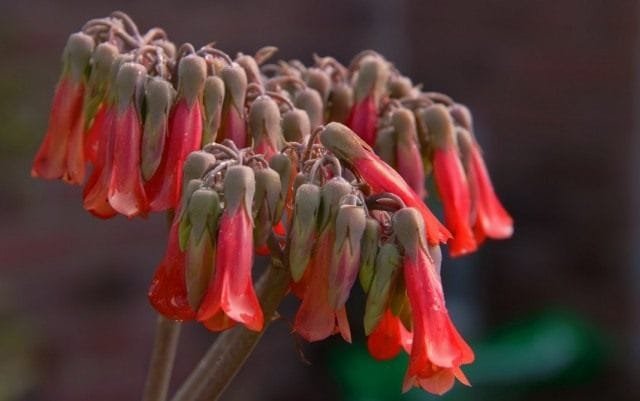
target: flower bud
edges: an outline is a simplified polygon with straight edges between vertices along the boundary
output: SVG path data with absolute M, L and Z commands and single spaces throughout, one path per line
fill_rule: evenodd
M 188 107 L 192 107 L 193 103 L 199 100 L 202 93 L 206 76 L 206 63 L 203 58 L 194 54 L 191 54 L 180 59 L 178 70 L 178 96 L 187 100 Z
M 288 111 L 283 115 L 282 122 L 282 129 L 285 140 L 289 142 L 297 142 L 303 144 L 305 144 L 309 137 L 311 132 L 311 125 L 309 115 L 303 110 L 295 108 L 295 109 Z
M 282 196 L 282 187 L 279 174 L 274 170 L 270 168 L 266 168 L 255 171 L 256 190 L 254 198 L 254 241 L 256 248 L 266 244 L 273 225 L 277 224 L 279 220 L 276 214 L 278 210 L 282 210 L 282 206 L 284 203 Z
M 375 260 L 375 271 L 367 297 L 364 316 L 364 327 L 366 335 L 370 335 L 378 324 L 388 306 L 390 299 L 393 287 L 401 267 L 402 257 L 396 245 L 392 243 L 386 243 L 381 247 Z
M 426 197 L 425 184 L 425 179 L 422 160 L 415 121 L 413 113 L 407 109 L 399 109 L 394 111 L 391 117 L 391 122 L 395 130 L 397 141 L 396 152 L 397 170 L 414 191 L 421 198 Z
M 334 84 L 329 95 L 329 121 L 341 123 L 346 123 L 349 114 L 353 105 L 353 91 L 350 85 L 342 83 L 340 84 Z
M 190 180 L 201 178 L 216 162 L 215 156 L 205 151 L 198 150 L 190 153 L 185 160 L 183 167 L 183 183 L 189 183 Z
M 216 76 L 210 76 L 205 79 L 203 99 L 205 118 L 204 129 L 202 143 L 207 144 L 215 141 L 221 122 L 221 116 L 225 93 L 225 88 L 224 83 L 220 77 Z
M 354 87 L 354 99 L 355 103 L 361 103 L 367 96 L 372 96 L 377 107 L 386 89 L 387 82 L 389 75 L 389 66 L 387 62 L 379 56 L 365 56 L 361 61 L 355 80 Z
M 320 96 L 319 92 L 311 88 L 305 88 L 296 95 L 294 103 L 296 107 L 304 110 L 308 114 L 311 128 L 312 130 L 324 123 L 324 108 L 321 96 Z
M 180 251 L 184 251 L 186 250 L 191 232 L 191 222 L 188 213 L 188 207 L 191 196 L 195 191 L 202 187 L 203 181 L 199 179 L 193 179 L 186 182 L 185 189 L 182 194 L 182 200 L 176 218 L 179 219 L 179 231 L 178 229 Z
M 64 50 L 63 60 L 65 70 L 69 73 L 74 81 L 78 81 L 85 75 L 90 59 L 92 53 L 94 49 L 94 41 L 92 37 L 82 32 L 71 34 Z
M 246 147 L 248 142 L 245 119 L 245 112 L 244 107 L 247 84 L 247 77 L 244 69 L 237 64 L 224 67 L 221 72 L 221 77 L 225 85 L 224 100 L 219 131 L 216 140 L 220 142 L 225 139 L 230 139 L 240 148 Z
M 199 188 L 192 193 L 189 199 L 186 214 L 191 226 L 192 239 L 199 243 L 202 238 L 204 232 L 217 225 L 217 220 L 221 212 L 220 200 L 217 192 L 210 188 Z M 211 237 L 215 237 L 215 231 L 209 233 Z
M 292 222 L 292 228 L 289 235 L 289 263 L 293 280 L 297 282 L 302 278 L 309 262 L 315 240 L 316 230 L 318 220 L 321 201 L 321 191 L 319 187 L 313 184 L 303 184 L 296 190 L 295 201 L 295 205 Z
M 243 68 L 245 72 L 249 83 L 255 83 L 260 84 L 262 80 L 260 70 L 256 61 L 253 56 L 245 55 L 240 52 L 234 61 Z
M 405 253 L 409 253 L 410 258 L 415 256 L 410 254 L 414 252 L 418 249 L 421 249 L 425 252 L 427 252 L 425 237 L 424 223 L 417 209 L 410 207 L 409 206 L 398 211 L 393 215 L 392 224 L 397 240 L 403 248 Z
M 244 115 L 244 108 L 246 88 L 248 83 L 247 80 L 247 76 L 243 68 L 236 64 L 224 67 L 221 73 L 221 77 L 225 85 L 225 98 L 235 109 L 240 116 Z
M 306 79 L 307 86 L 315 90 L 319 93 L 324 105 L 327 101 L 330 93 L 331 87 L 331 80 L 328 74 L 321 69 L 312 67 L 306 71 Z
M 335 225 L 335 239 L 329 272 L 329 285 L 328 289 L 329 303 L 335 310 L 340 309 L 346 302 L 358 274 L 358 270 L 360 265 L 361 243 L 366 224 L 366 215 L 363 207 L 350 204 L 343 204 L 338 208 Z
M 254 172 L 250 167 L 244 166 L 230 166 L 227 171 L 224 180 L 224 186 L 225 208 L 230 216 L 236 213 L 236 209 L 243 206 L 245 211 L 250 211 L 255 191 L 255 179 Z
M 93 122 L 99 107 L 105 98 L 110 84 L 110 76 L 111 67 L 118 55 L 118 51 L 117 47 L 109 43 L 105 42 L 98 45 L 95 49 L 91 58 L 91 71 L 89 77 L 87 92 L 84 102 L 85 125 L 85 130 L 89 129 L 89 125 Z
M 340 206 L 340 202 L 343 197 L 351 193 L 353 187 L 346 180 L 340 177 L 334 177 L 324 184 L 321 189 L 321 202 L 319 214 L 319 232 L 322 232 L 330 226 L 333 226 Z
M 455 103 L 449 107 L 449 111 L 451 116 L 456 124 L 464 128 L 470 132 L 473 132 L 473 118 L 471 113 L 469 109 L 464 105 L 459 103 Z
M 249 125 L 249 132 L 253 139 L 254 147 L 255 152 L 263 154 L 267 160 L 269 159 L 281 149 L 283 144 L 282 132 L 280 122 L 280 111 L 275 101 L 268 96 L 259 96 L 251 105 L 248 119 Z
M 367 218 L 361 245 L 361 258 L 359 276 L 360 284 L 366 294 L 368 292 L 373 278 L 375 262 L 378 251 L 378 245 L 380 238 L 380 232 L 381 230 L 380 223 L 375 219 L 369 217 Z
M 281 197 L 282 201 L 275 210 L 274 221 L 280 221 L 284 208 L 287 203 L 291 203 L 292 199 L 291 199 L 293 191 L 292 185 L 292 175 L 294 172 L 291 160 L 285 154 L 278 153 L 271 158 L 269 162 L 271 168 L 277 172 L 280 178 L 281 186 Z
M 148 80 L 145 87 L 146 111 L 142 140 L 141 153 L 141 169 L 144 180 L 149 180 L 153 175 L 157 169 L 161 161 L 167 134 L 169 113 L 174 95 L 174 91 L 170 83 L 161 78 L 154 77 Z
M 400 99 L 414 96 L 414 90 L 413 85 L 411 81 L 408 77 L 401 76 L 397 76 L 390 79 L 388 84 L 389 98 Z
M 457 141 L 453 121 L 449 112 L 445 106 L 439 104 L 435 104 L 425 109 L 421 116 L 423 118 L 428 130 L 429 139 L 435 148 L 445 149 L 453 146 L 457 146 Z
M 397 137 L 395 129 L 392 127 L 386 127 L 379 130 L 376 136 L 376 142 L 374 148 L 376 153 L 382 160 L 395 169 L 397 169 Z
M 146 70 L 141 64 L 130 62 L 126 62 L 120 66 L 116 77 L 115 86 L 118 106 L 120 113 L 133 102 L 137 107 L 136 97 L 138 93 L 142 93 L 143 86 L 146 75 Z

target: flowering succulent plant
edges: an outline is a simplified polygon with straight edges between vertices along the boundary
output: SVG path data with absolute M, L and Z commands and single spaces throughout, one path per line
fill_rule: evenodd
M 390 359 L 403 350 L 411 356 L 403 389 L 415 386 L 440 395 L 450 389 L 456 380 L 469 384 L 460 367 L 473 361 L 474 354 L 455 327 L 447 310 L 440 273 L 443 244 L 454 257 L 475 251 L 486 238 L 509 238 L 514 224 L 494 192 L 473 128 L 470 110 L 443 94 L 422 91 L 381 55 L 368 50 L 356 56 L 347 68 L 331 57 L 315 57 L 312 67 L 297 61 L 266 63 L 276 48 L 261 48 L 254 57 L 239 53 L 235 60 L 211 44 L 196 50 L 190 43 L 176 47 L 158 27 L 142 35 L 128 16 L 116 11 L 110 17 L 92 20 L 70 37 L 63 54 L 63 70 L 55 94 L 46 136 L 33 164 L 32 176 L 84 185 L 83 206 L 100 218 L 146 216 L 149 212 L 168 211 L 173 215 L 165 256 L 158 266 L 149 291 L 150 302 L 167 320 L 200 322 L 211 331 L 226 331 L 237 324 L 260 333 L 271 317 L 257 294 L 252 277 L 254 253 L 272 256 L 272 267 L 286 272 L 279 281 L 302 301 L 294 320 L 294 331 L 308 341 L 319 341 L 337 333 L 350 343 L 351 333 L 346 311 L 353 288 L 358 282 L 367 297 L 363 320 L 369 351 L 376 359 Z M 425 202 L 438 196 L 444 207 L 444 224 L 433 214 Z M 426 180 L 433 178 L 437 192 L 426 194 Z M 270 294 L 267 285 L 259 295 Z

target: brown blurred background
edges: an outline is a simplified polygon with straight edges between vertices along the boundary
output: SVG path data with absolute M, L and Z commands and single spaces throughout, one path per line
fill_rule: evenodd
M 475 256 L 445 263 L 444 280 L 451 314 L 476 347 L 478 362 L 468 370 L 473 389 L 456 388 L 446 399 L 491 400 L 640 400 L 640 216 L 635 209 L 640 199 L 639 78 L 638 33 L 640 10 L 636 1 L 426 1 L 414 0 L 272 1 L 18 1 L 0 0 L 0 283 L 0 400 L 120 400 L 140 398 L 153 335 L 154 315 L 145 298 L 149 279 L 164 250 L 165 232 L 163 216 L 131 221 L 121 218 L 100 222 L 81 209 L 80 188 L 29 179 L 30 163 L 43 134 L 65 40 L 87 20 L 121 9 L 129 13 L 143 30 L 162 25 L 176 43 L 189 41 L 198 46 L 213 40 L 225 51 L 252 53 L 265 44 L 279 47 L 277 58 L 311 61 L 311 54 L 332 55 L 345 63 L 361 49 L 374 48 L 396 63 L 399 69 L 430 90 L 443 91 L 471 107 L 496 189 L 517 222 L 514 239 L 489 243 Z M 360 355 L 364 348 L 360 334 L 349 348 L 334 340 L 319 344 L 303 344 L 289 333 L 294 302 L 283 307 L 284 318 L 275 323 L 223 400 L 399 400 L 403 365 L 372 365 Z M 183 330 L 173 388 L 184 377 L 214 337 L 199 326 L 188 324 Z M 381 366 L 398 377 L 389 390 L 376 389 L 386 374 Z M 431 399 L 420 392 L 411 392 L 402 399 Z

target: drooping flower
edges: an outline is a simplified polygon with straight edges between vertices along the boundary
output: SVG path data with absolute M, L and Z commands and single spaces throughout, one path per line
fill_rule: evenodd
M 177 98 L 169 118 L 169 130 L 162 160 L 154 175 L 146 184 L 146 188 L 152 211 L 160 211 L 175 208 L 180 198 L 182 183 L 182 166 L 189 153 L 200 148 L 202 136 L 202 112 L 201 99 L 206 73 L 206 66 L 204 61 L 201 57 L 194 55 L 189 55 L 180 60 Z
M 425 186 L 425 178 L 422 159 L 415 120 L 413 113 L 407 109 L 398 109 L 391 115 L 391 122 L 395 130 L 397 143 L 395 148 L 396 152 L 395 158 L 397 165 L 396 170 L 419 197 L 423 199 L 426 195 Z
M 347 127 L 338 123 L 328 123 L 320 134 L 320 140 L 324 146 L 339 158 L 352 167 L 355 171 L 371 188 L 374 193 L 390 192 L 399 196 L 406 205 L 417 209 L 423 217 L 427 233 L 427 238 L 430 245 L 446 242 L 451 236 L 449 232 L 438 220 L 419 197 L 396 171 L 381 160 L 366 143 L 365 143 Z
M 382 95 L 386 89 L 386 84 L 388 79 L 389 71 L 388 65 L 380 56 L 374 55 L 370 55 L 362 58 L 355 80 L 354 87 L 354 103 L 350 113 L 346 121 L 346 125 L 359 135 L 369 146 L 373 146 L 376 141 L 376 135 L 380 102 Z
M 75 33 L 69 37 L 63 56 L 63 71 L 55 91 L 47 132 L 34 160 L 31 172 L 31 176 L 49 179 L 60 179 L 73 184 L 79 184 L 83 182 L 85 173 L 84 140 L 85 119 L 83 109 L 83 105 L 87 82 L 87 70 L 94 45 L 93 38 L 83 33 Z
M 483 158 L 481 148 L 471 133 L 464 129 L 458 129 L 458 137 L 466 168 L 472 202 L 472 216 L 474 216 L 473 229 L 476 241 L 481 244 L 486 238 L 501 239 L 509 238 L 513 233 L 513 220 L 509 214 L 502 205 L 495 192 Z
M 251 214 L 251 207 L 255 190 L 255 180 L 253 170 L 245 166 L 233 166 L 228 169 L 224 181 L 225 195 L 225 208 L 219 220 L 219 225 L 214 277 L 198 311 L 197 317 L 199 321 L 207 321 L 217 316 L 221 317 L 220 312 L 233 321 L 243 324 L 250 330 L 261 331 L 264 323 L 263 313 L 254 290 L 251 273 L 253 262 L 253 222 Z
M 453 238 L 448 243 L 451 256 L 459 256 L 475 251 L 477 246 L 471 227 L 471 198 L 468 182 L 461 161 L 453 122 L 447 109 L 441 105 L 432 105 L 423 114 L 434 149 L 433 154 L 433 172 L 437 188 L 444 207 L 445 224 L 452 234 Z
M 259 96 L 251 105 L 248 118 L 248 122 L 249 132 L 253 139 L 253 148 L 256 153 L 262 154 L 267 161 L 282 148 L 284 140 L 282 133 L 280 112 L 275 101 L 268 96 Z
M 395 213 L 393 224 L 399 242 L 403 249 L 403 271 L 412 313 L 413 337 L 409 365 L 403 386 L 405 391 L 414 386 L 419 386 L 432 393 L 441 394 L 449 390 L 453 385 L 456 378 L 464 384 L 470 384 L 459 367 L 474 360 L 473 352 L 460 335 L 450 319 L 445 303 L 439 269 L 431 255 L 424 240 L 424 227 L 418 211 L 412 208 L 405 208 Z
M 398 355 L 403 348 L 408 353 L 410 353 L 412 340 L 412 333 L 406 329 L 401 321 L 398 317 L 394 316 L 389 308 L 384 313 L 376 327 L 369 335 L 367 339 L 367 348 L 372 357 L 378 360 L 387 360 L 392 359 Z

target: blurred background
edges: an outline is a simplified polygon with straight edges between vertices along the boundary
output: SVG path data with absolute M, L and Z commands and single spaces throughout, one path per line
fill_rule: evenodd
M 174 43 L 189 41 L 198 46 L 214 40 L 223 51 L 251 53 L 266 44 L 280 47 L 276 57 L 311 62 L 311 54 L 332 55 L 346 64 L 359 50 L 375 48 L 426 89 L 444 92 L 471 107 L 497 192 L 516 221 L 515 235 L 510 241 L 490 242 L 474 256 L 445 262 L 443 278 L 451 315 L 476 350 L 477 362 L 466 370 L 474 388 L 457 385 L 444 400 L 640 400 L 640 216 L 636 206 L 640 200 L 639 53 L 640 10 L 636 1 L 432 1 L 420 0 L 264 1 L 236 0 L 152 1 L 0 1 L 0 294 L 0 400 L 136 400 L 141 393 L 152 342 L 155 316 L 146 299 L 147 286 L 165 248 L 165 218 L 97 220 L 81 209 L 81 188 L 29 178 L 30 164 L 44 133 L 52 95 L 60 69 L 60 55 L 67 38 L 91 18 L 105 16 L 117 8 L 129 13 L 144 31 L 156 25 L 166 29 Z M 400 396 L 406 356 L 383 364 L 368 358 L 357 317 L 361 304 L 352 306 L 355 343 L 349 347 L 337 339 L 308 345 L 291 334 L 291 320 L 296 303 L 290 301 L 222 399 L 229 400 L 425 400 L 437 398 L 415 390 Z M 181 382 L 213 339 L 213 335 L 193 323 L 183 329 L 172 389 Z

